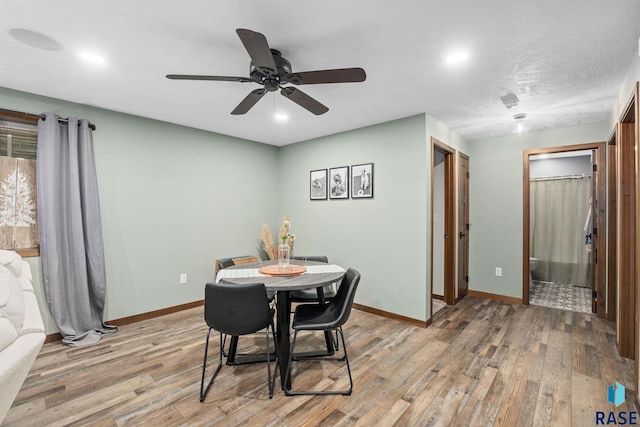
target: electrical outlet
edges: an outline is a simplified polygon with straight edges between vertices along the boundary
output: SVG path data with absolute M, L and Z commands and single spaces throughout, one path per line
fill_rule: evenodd
M 184 273 L 180 274 L 180 284 L 186 284 L 187 282 L 187 273 Z
M 497 277 L 501 277 L 502 275 L 502 268 L 500 267 L 496 267 L 495 270 L 495 274 Z

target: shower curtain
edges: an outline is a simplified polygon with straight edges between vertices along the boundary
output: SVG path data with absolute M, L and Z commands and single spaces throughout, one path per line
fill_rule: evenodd
M 539 259 L 538 267 L 532 274 L 534 279 L 561 284 L 589 287 L 591 283 L 590 254 L 585 243 L 585 222 L 588 218 L 592 191 L 591 176 L 573 177 L 532 180 L 530 184 L 530 255 Z

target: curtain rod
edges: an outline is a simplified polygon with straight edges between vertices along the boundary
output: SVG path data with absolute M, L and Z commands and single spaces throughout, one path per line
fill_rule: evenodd
M 563 179 L 580 179 L 589 177 L 592 177 L 588 174 L 583 174 L 581 175 L 572 175 L 554 176 L 531 178 L 530 181 L 560 180 Z
M 37 122 L 38 118 L 45 120 L 45 114 L 37 115 L 23 112 L 12 110 L 4 109 L 0 109 L 0 115 L 5 115 L 10 117 L 14 119 L 21 119 L 29 121 Z M 68 123 L 68 118 L 59 118 L 59 122 Z M 96 126 L 89 122 L 89 126 L 92 130 L 96 131 Z
M 58 121 L 62 123 L 68 123 L 68 118 L 58 118 Z M 94 131 L 96 130 L 96 126 L 90 122 L 89 122 L 88 126 Z M 43 114 L 37 116 L 44 121 L 46 120 L 46 116 Z M 80 122 L 78 122 L 78 127 L 80 124 Z

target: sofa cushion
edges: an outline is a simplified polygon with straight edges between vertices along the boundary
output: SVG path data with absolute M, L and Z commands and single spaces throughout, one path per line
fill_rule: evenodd
M 7 347 L 17 339 L 17 332 L 13 325 L 9 321 L 7 318 L 0 317 L 0 352 Z
M 24 263 L 20 255 L 13 251 L 0 250 L 0 264 L 5 266 L 17 277 L 21 277 L 24 266 Z
M 22 270 L 19 277 L 20 278 L 27 280 L 32 283 L 33 279 L 33 278 L 30 264 L 23 260 L 21 261 L 22 265 Z
M 34 288 L 33 287 L 32 282 L 24 278 L 16 278 L 15 280 L 18 282 L 23 290 L 24 291 L 34 292 Z
M 17 332 L 21 336 L 28 333 L 44 333 L 44 324 L 40 314 L 37 299 L 33 292 L 25 291 L 27 292 L 23 292 L 25 310 L 24 321 L 21 330 Z
M 10 274 L 6 272 L 0 272 L 0 318 L 6 318 L 19 336 L 25 317 L 25 309 L 22 285 Z

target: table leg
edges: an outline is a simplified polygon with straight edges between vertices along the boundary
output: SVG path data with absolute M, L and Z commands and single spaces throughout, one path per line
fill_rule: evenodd
M 284 390 L 287 390 L 291 388 L 290 379 L 286 385 L 285 383 L 285 376 L 290 368 L 288 363 L 290 354 L 290 318 L 291 304 L 288 291 L 277 291 L 277 322 L 276 326 L 277 330 L 276 337 L 278 345 L 278 362 L 280 370 L 281 385 Z
M 239 336 L 231 336 L 230 339 L 229 349 L 226 364 L 231 365 L 235 364 L 235 358 L 237 349 L 238 337 Z

